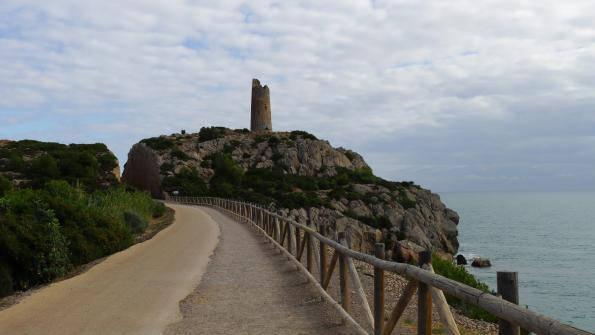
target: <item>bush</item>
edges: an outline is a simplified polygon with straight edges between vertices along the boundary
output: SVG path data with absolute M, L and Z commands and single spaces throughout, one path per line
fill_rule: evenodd
M 432 265 L 436 273 L 440 275 L 475 288 L 485 292 L 490 293 L 489 287 L 485 284 L 479 281 L 462 266 L 458 266 L 449 261 L 443 259 L 436 255 L 433 255 L 432 260 Z M 472 318 L 492 322 L 497 322 L 497 318 L 481 308 L 466 303 L 458 299 L 448 295 L 446 295 L 448 303 L 458 309 L 465 315 Z
M 141 143 L 143 143 L 155 150 L 166 150 L 171 148 L 174 146 L 174 142 L 170 139 L 164 136 L 159 136 L 161 137 L 156 137 L 142 140 Z
M 174 147 L 171 152 L 171 157 L 176 158 L 183 161 L 186 161 L 190 159 L 190 156 L 189 156 L 184 152 L 177 147 Z
M 164 215 L 165 215 L 167 208 L 163 203 L 158 201 L 154 201 L 153 203 L 152 216 L 154 218 L 158 218 L 163 216 Z
M 278 145 L 282 141 L 276 136 L 271 136 L 268 140 L 268 144 L 273 147 Z
M 133 212 L 129 211 L 124 211 L 123 215 L 125 224 L 130 230 L 133 234 L 140 234 L 145 231 L 148 225 L 147 221 L 142 218 L 137 214 Z
M 12 189 L 12 184 L 8 179 L 1 175 L 0 176 L 0 197 L 4 196 L 5 194 L 6 193 Z
M 295 140 L 299 137 L 302 137 L 303 139 L 318 140 L 315 136 L 305 131 L 301 131 L 297 130 L 296 131 L 292 131 L 290 134 L 290 138 L 291 140 Z
M 223 127 L 202 127 L 199 132 L 199 141 L 202 142 L 224 137 L 227 131 L 227 128 Z
M 4 264 L 0 263 L 0 297 L 6 296 L 12 294 L 14 289 L 14 286 L 12 278 L 7 268 Z
M 184 168 L 176 175 L 164 178 L 162 184 L 163 190 L 169 193 L 177 191 L 183 196 L 204 196 L 208 194 L 207 187 L 205 183 L 200 177 L 195 169 Z

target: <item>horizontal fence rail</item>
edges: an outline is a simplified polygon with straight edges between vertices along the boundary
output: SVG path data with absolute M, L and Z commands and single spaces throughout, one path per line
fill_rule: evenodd
M 363 334 L 369 334 L 364 328 L 372 329 L 374 335 L 390 335 L 417 290 L 418 296 L 418 335 L 431 335 L 432 306 L 435 306 L 447 334 L 459 335 L 459 332 L 444 297 L 446 294 L 483 309 L 500 319 L 500 334 L 519 334 L 519 328 L 541 335 L 594 335 L 517 305 L 502 298 L 444 277 L 434 273 L 431 264 L 431 255 L 428 251 L 420 253 L 420 266 L 384 260 L 384 246 L 381 242 L 376 245 L 375 255 L 370 255 L 349 249 L 344 233 L 337 233 L 334 240 L 325 236 L 312 226 L 302 224 L 279 215 L 255 204 L 239 201 L 210 197 L 191 197 L 167 196 L 166 200 L 193 205 L 207 206 L 222 210 L 240 221 L 251 225 L 288 256 L 321 292 L 326 300 L 337 309 L 345 320 L 353 325 Z M 384 282 L 384 275 L 386 271 L 395 273 L 409 279 L 409 283 L 390 315 L 389 319 L 385 323 Z M 369 305 L 353 262 L 354 259 L 368 264 L 374 267 L 374 301 L 372 310 Z M 362 306 L 367 324 L 361 326 L 351 315 L 351 294 L 353 290 Z M 338 263 L 340 302 L 336 301 L 326 292 Z M 327 248 L 335 252 L 330 258 Z M 325 233 L 326 227 L 322 226 L 318 229 Z M 306 257 L 305 267 L 301 262 Z M 316 278 L 314 268 L 320 277 Z M 317 242 L 320 248 L 314 247 Z

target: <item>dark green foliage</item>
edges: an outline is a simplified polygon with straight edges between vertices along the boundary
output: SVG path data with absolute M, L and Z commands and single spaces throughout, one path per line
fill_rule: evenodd
M 270 136 L 271 135 L 259 135 L 254 138 L 255 143 L 261 143 L 269 140 Z
M 241 167 L 237 165 L 230 155 L 226 154 L 218 154 L 213 157 L 213 167 L 215 171 L 215 175 L 213 178 L 212 183 L 216 183 L 219 181 L 224 181 L 233 185 L 239 185 L 241 182 L 243 174 L 243 171 Z
M 290 138 L 291 140 L 295 140 L 299 137 L 303 138 L 304 139 L 317 140 L 317 138 L 313 135 L 305 131 L 301 131 L 297 130 L 296 131 L 292 131 L 290 134 Z
M 233 131 L 236 133 L 243 133 L 241 134 L 249 133 L 250 131 L 249 129 L 245 128 L 241 129 L 234 129 Z
M 164 163 L 163 163 L 160 168 L 160 172 L 161 174 L 165 174 L 174 170 L 174 165 L 168 162 Z
M 73 266 L 80 265 L 120 250 L 132 244 L 132 233 L 142 232 L 149 218 L 165 212 L 161 204 L 157 205 L 147 193 L 136 192 L 120 188 L 116 188 L 88 193 L 81 188 L 76 188 L 63 181 L 50 181 L 41 189 L 24 189 L 9 191 L 0 199 L 0 296 L 8 294 L 15 290 L 23 290 L 65 275 Z
M 165 215 L 167 208 L 162 202 L 156 201 L 155 201 L 153 206 L 151 216 L 154 218 L 158 218 L 163 216 L 164 215 Z
M 14 283 L 13 282 L 12 277 L 5 265 L 0 261 L 0 297 L 3 297 L 12 294 L 13 292 Z
M 109 185 L 114 185 L 118 182 L 111 172 L 117 165 L 117 160 L 104 144 L 73 144 L 67 145 L 26 140 L 10 143 L 0 148 L 0 157 L 8 158 L 9 162 L 4 166 L 0 166 L 0 170 L 14 172 L 20 174 L 22 179 L 30 180 L 29 184 L 24 184 L 25 187 L 41 188 L 47 181 L 57 179 L 65 180 L 72 185 L 79 183 L 83 185 L 86 189 L 91 190 Z
M 272 161 L 277 162 L 282 159 L 283 159 L 283 155 L 277 152 L 275 152 L 272 156 L 272 158 L 271 156 Z
M 462 266 L 458 266 L 449 261 L 443 259 L 436 255 L 433 255 L 432 260 L 432 265 L 436 273 L 440 275 L 475 288 L 485 292 L 490 293 L 489 287 L 485 284 L 479 281 Z M 479 319 L 490 322 L 497 322 L 497 318 L 481 308 L 468 304 L 456 298 L 446 295 L 447 300 L 450 305 L 455 307 L 467 316 L 475 319 Z
M 148 222 L 141 217 L 137 214 L 131 211 L 124 211 L 123 216 L 124 218 L 124 222 L 133 234 L 139 234 L 143 232 L 144 232 L 148 225 Z
M 188 155 L 177 147 L 174 147 L 171 152 L 171 157 L 176 158 L 183 161 L 186 161 L 192 159 Z
M 223 153 L 230 154 L 240 145 L 240 142 L 236 140 L 232 140 L 230 141 L 224 145 Z
M 143 143 L 155 150 L 166 150 L 171 148 L 175 145 L 174 141 L 164 136 L 160 136 L 142 140 L 141 143 Z
M 202 127 L 199 132 L 199 141 L 202 142 L 224 137 L 229 130 L 227 128 L 223 127 Z
M 269 146 L 274 147 L 278 145 L 282 141 L 276 136 L 271 136 L 268 140 L 268 142 Z
M 207 187 L 204 181 L 200 177 L 195 169 L 184 168 L 176 175 L 164 178 L 162 184 L 163 190 L 169 193 L 177 191 L 183 196 L 203 196 L 207 195 Z
M 399 194 L 395 200 L 400 204 L 406 209 L 413 208 L 415 208 L 416 204 L 415 200 L 411 199 L 407 196 L 406 187 L 412 187 L 408 184 L 406 183 L 401 183 L 398 187 L 398 194 Z
M 4 194 L 12 189 L 12 185 L 10 181 L 6 178 L 4 176 L 0 175 L 0 197 L 4 196 Z

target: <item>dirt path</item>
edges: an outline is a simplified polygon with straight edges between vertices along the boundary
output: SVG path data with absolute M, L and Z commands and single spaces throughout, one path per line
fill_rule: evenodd
M 181 303 L 183 320 L 169 326 L 166 330 L 165 335 L 191 334 L 355 334 L 353 330 L 341 324 L 341 320 L 332 308 L 321 300 L 320 296 L 295 267 L 270 244 L 264 243 L 263 239 L 248 229 L 246 225 L 237 223 L 215 210 L 205 209 L 220 224 L 221 238 L 207 272 L 196 290 Z
M 219 232 L 218 225 L 199 208 L 176 205 L 169 205 L 176 210 L 175 222 L 152 239 L 113 255 L 83 274 L 51 285 L 32 294 L 16 305 L 0 312 L 0 334 L 24 335 L 117 334 L 161 334 L 166 325 L 179 319 L 179 302 L 190 293 L 201 279 L 213 250 L 217 244 Z

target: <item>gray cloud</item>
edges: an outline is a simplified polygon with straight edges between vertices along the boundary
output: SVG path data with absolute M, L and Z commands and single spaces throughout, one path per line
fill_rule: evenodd
M 415 181 L 436 190 L 492 190 L 593 189 L 595 105 L 595 26 L 589 16 L 595 9 L 591 1 L 497 1 L 424 1 L 279 1 L 120 1 L 116 2 L 59 0 L 49 2 L 6 0 L 0 4 L 0 137 L 45 139 L 66 142 L 106 142 L 124 162 L 129 146 L 144 137 L 215 125 L 243 128 L 249 124 L 250 79 L 256 76 L 271 87 L 274 125 L 278 129 L 305 129 L 342 146 L 353 148 L 363 153 L 377 173 L 391 179 Z

